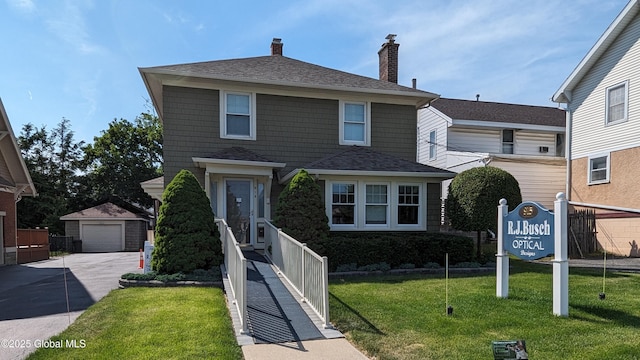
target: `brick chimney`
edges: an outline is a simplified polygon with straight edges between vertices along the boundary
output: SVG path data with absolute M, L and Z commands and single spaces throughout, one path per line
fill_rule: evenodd
M 277 56 L 282 56 L 283 54 L 283 43 L 282 43 L 280 38 L 273 38 L 271 45 L 271 55 L 274 56 L 279 55 Z
M 395 43 L 395 37 L 398 35 L 392 34 L 386 35 L 387 42 L 382 44 L 382 48 L 378 51 L 379 59 L 379 76 L 380 80 L 396 83 L 398 82 L 398 52 L 399 44 Z

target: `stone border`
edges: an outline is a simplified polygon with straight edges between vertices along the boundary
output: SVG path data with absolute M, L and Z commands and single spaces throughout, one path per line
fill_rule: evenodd
M 165 282 L 157 280 L 130 280 L 119 278 L 119 288 L 140 287 L 183 287 L 187 286 L 198 287 L 214 287 L 223 288 L 223 284 L 222 281 L 173 281 Z

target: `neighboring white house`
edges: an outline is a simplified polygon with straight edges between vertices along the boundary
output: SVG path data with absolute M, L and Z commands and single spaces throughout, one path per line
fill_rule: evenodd
M 578 208 L 596 208 L 596 225 L 598 242 L 610 252 L 631 256 L 638 256 L 638 243 L 640 239 L 640 17 L 640 0 L 634 0 L 629 2 L 553 96 L 555 102 L 566 104 L 569 143 L 568 152 L 568 185 L 566 190 L 570 204 Z
M 524 200 L 536 201 L 548 208 L 553 208 L 553 202 L 557 193 L 565 189 L 566 174 L 565 145 L 565 110 L 549 107 L 521 105 L 502 103 L 441 98 L 434 101 L 428 107 L 420 108 L 418 116 L 418 161 L 424 164 L 458 172 L 481 166 L 493 166 L 506 170 L 518 180 Z M 442 195 L 446 199 L 449 180 L 443 182 Z

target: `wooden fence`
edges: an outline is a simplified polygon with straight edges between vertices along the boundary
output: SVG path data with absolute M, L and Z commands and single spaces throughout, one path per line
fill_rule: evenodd
M 17 229 L 17 243 L 18 247 L 17 252 L 17 262 L 20 264 L 27 263 L 35 261 L 44 260 L 49 258 L 49 240 L 48 229 Z
M 569 257 L 573 258 L 582 257 L 597 252 L 598 248 L 595 211 L 591 209 L 586 209 L 584 210 L 578 210 L 569 215 L 568 247 Z

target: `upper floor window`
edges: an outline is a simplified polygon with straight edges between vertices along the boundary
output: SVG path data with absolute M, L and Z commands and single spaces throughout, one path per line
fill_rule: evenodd
M 437 154 L 436 141 L 436 131 L 434 130 L 429 133 L 429 159 L 432 160 L 436 159 Z
M 588 184 L 594 184 L 605 183 L 609 182 L 610 168 L 610 156 L 611 155 L 607 154 L 602 155 L 590 156 L 588 160 Z
M 623 83 L 610 87 L 606 89 L 606 124 L 609 124 L 627 121 L 628 103 L 628 81 L 623 82 Z
M 502 130 L 502 153 L 507 154 L 513 154 L 514 152 L 514 130 L 510 129 L 506 129 Z
M 256 125 L 255 112 L 255 96 L 249 93 L 227 92 L 222 91 L 221 94 L 221 138 L 227 138 L 251 140 L 255 140 Z
M 339 143 L 342 145 L 370 145 L 370 113 L 368 103 L 362 102 L 346 102 L 340 101 L 340 136 Z

